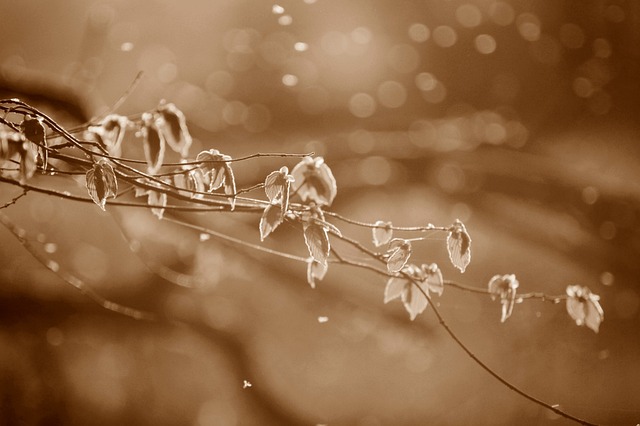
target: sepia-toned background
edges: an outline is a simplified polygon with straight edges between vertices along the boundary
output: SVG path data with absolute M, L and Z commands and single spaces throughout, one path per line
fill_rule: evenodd
M 512 317 L 501 325 L 499 301 L 447 287 L 438 302 L 445 320 L 474 353 L 499 374 L 536 397 L 595 423 L 630 425 L 640 422 L 640 145 L 639 140 L 640 4 L 622 1 L 533 1 L 473 0 L 425 1 L 328 0 L 100 1 L 0 2 L 0 97 L 19 97 L 44 109 L 53 118 L 72 127 L 111 108 L 142 71 L 143 75 L 117 112 L 132 115 L 155 107 L 162 98 L 175 103 L 185 114 L 195 140 L 191 155 L 212 147 L 234 157 L 260 152 L 313 152 L 324 157 L 339 183 L 333 210 L 362 221 L 390 220 L 397 225 L 448 225 L 460 217 L 472 237 L 472 262 L 463 275 L 450 265 L 443 234 L 414 246 L 417 262 L 438 262 L 446 278 L 483 288 L 493 275 L 515 273 L 521 290 L 563 294 L 567 285 L 584 284 L 600 297 L 606 316 L 598 334 L 571 321 L 563 305 L 533 301 L 516 305 Z M 572 424 L 509 391 L 470 360 L 444 332 L 429 309 L 412 323 L 399 301 L 383 305 L 384 279 L 369 272 L 335 266 L 314 290 L 306 282 L 306 266 L 199 236 L 158 220 L 147 211 L 112 207 L 104 214 L 94 206 L 31 193 L 3 211 L 57 262 L 110 300 L 158 313 L 161 322 L 136 321 L 101 308 L 34 260 L 9 231 L 0 228 L 0 424 L 269 425 Z M 129 248 L 131 240 L 142 241 L 143 257 L 201 277 L 204 286 L 196 291 L 177 287 L 152 274 Z M 194 220 L 251 242 L 259 241 L 257 215 L 209 215 Z M 294 167 L 296 159 L 270 159 L 234 164 L 239 186 L 253 185 L 281 166 Z M 266 244 L 303 255 L 306 251 L 299 231 L 279 228 Z M 20 188 L 0 185 L 1 204 L 20 194 Z M 369 231 L 343 228 L 368 245 Z M 141 153 L 132 136 L 124 149 Z

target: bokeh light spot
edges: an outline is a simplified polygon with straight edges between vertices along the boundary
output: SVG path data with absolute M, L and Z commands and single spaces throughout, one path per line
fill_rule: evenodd
M 457 34 L 455 30 L 449 26 L 443 25 L 436 27 L 433 31 L 433 39 L 436 45 L 440 47 L 446 48 L 451 47 L 457 42 Z
M 509 4 L 505 2 L 501 1 L 496 1 L 490 5 L 489 10 L 489 15 L 492 21 L 498 25 L 503 26 L 507 26 L 514 22 L 515 14 L 513 7 Z
M 518 30 L 520 34 L 525 40 L 530 41 L 535 41 L 539 39 L 541 34 L 541 25 L 540 21 L 538 17 L 530 13 L 523 13 L 517 16 L 516 25 Z
M 584 203 L 588 205 L 592 205 L 596 203 L 599 197 L 599 192 L 596 187 L 590 186 L 586 186 L 582 191 L 582 198 Z
M 378 87 L 377 96 L 380 103 L 387 108 L 397 108 L 401 106 L 406 102 L 407 96 L 406 90 L 402 84 L 396 81 L 385 81 Z
M 368 185 L 376 185 L 374 186 L 384 185 L 388 182 L 392 174 L 392 168 L 388 159 L 380 156 L 371 156 L 359 162 L 358 171 L 359 176 L 364 183 Z
M 370 95 L 366 93 L 358 93 L 353 95 L 349 101 L 349 111 L 355 116 L 361 118 L 366 118 L 371 116 L 375 113 L 376 109 L 376 102 L 374 98 Z
M 239 101 L 232 101 L 227 103 L 224 107 L 222 112 L 222 116 L 225 122 L 230 125 L 239 125 L 244 121 L 247 110 L 247 108 L 245 104 Z
M 625 13 L 624 9 L 620 6 L 616 4 L 611 4 L 605 10 L 604 14 L 607 20 L 614 23 L 619 23 L 625 20 Z
M 606 271 L 600 274 L 600 281 L 603 285 L 607 286 L 611 286 L 614 284 L 615 278 L 613 274 L 610 272 Z
M 283 15 L 278 18 L 278 23 L 283 26 L 288 26 L 292 24 L 293 20 L 292 16 L 290 15 Z
M 591 96 L 594 90 L 592 82 L 588 79 L 584 77 L 578 77 L 574 79 L 574 80 L 572 85 L 573 89 L 577 96 L 584 98 L 587 98 Z
M 409 26 L 408 32 L 410 39 L 415 42 L 422 43 L 427 41 L 430 37 L 430 31 L 428 27 L 424 24 L 420 23 L 415 23 Z
M 476 49 L 479 53 L 486 54 L 490 54 L 495 51 L 497 46 L 496 41 L 491 35 L 485 34 L 480 34 L 475 38 L 474 42 Z
M 290 74 L 285 74 L 282 78 L 282 82 L 285 86 L 292 87 L 297 85 L 298 83 L 298 77 L 294 75 Z
M 457 20 L 463 27 L 470 28 L 476 27 L 481 24 L 482 20 L 482 15 L 478 7 L 469 3 L 467 3 L 460 6 L 456 9 L 455 15 Z
M 362 45 L 370 43 L 372 39 L 372 32 L 366 27 L 358 27 L 353 30 L 350 34 L 351 39 L 356 43 Z
M 607 58 L 611 56 L 612 50 L 611 45 L 607 39 L 601 38 L 596 38 L 593 43 L 593 47 L 594 55 L 599 58 Z
M 419 90 L 426 91 L 432 90 L 436 87 L 437 79 L 430 73 L 426 72 L 422 72 L 417 74 L 415 78 L 415 84 Z
M 294 45 L 294 49 L 299 52 L 303 52 L 308 50 L 309 49 L 309 45 L 307 43 L 303 42 L 296 42 Z

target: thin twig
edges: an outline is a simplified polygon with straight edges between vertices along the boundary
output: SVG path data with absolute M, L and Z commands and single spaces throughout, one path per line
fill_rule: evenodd
M 28 189 L 24 188 L 23 187 L 23 192 L 15 197 L 13 199 L 1 206 L 0 205 L 0 209 L 4 209 L 16 203 L 20 198 L 24 197 L 28 193 Z

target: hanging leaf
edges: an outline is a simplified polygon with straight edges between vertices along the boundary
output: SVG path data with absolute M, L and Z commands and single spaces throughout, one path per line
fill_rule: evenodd
M 90 126 L 88 130 L 102 147 L 106 149 L 110 156 L 117 157 L 121 157 L 121 147 L 125 134 L 126 128 L 130 123 L 127 117 L 116 114 L 109 114 L 96 126 Z
M 325 276 L 328 269 L 328 265 L 324 265 L 320 263 L 313 258 L 309 258 L 307 261 L 307 280 L 309 284 L 312 288 L 316 288 L 316 280 L 321 281 Z
M 304 239 L 310 254 L 315 260 L 321 264 L 326 266 L 330 251 L 330 245 L 328 235 L 326 230 L 324 227 L 314 223 L 310 223 L 306 222 L 303 227 Z
M 388 280 L 385 288 L 384 297 L 384 302 L 385 304 L 397 298 L 400 298 L 402 294 L 405 290 L 405 286 L 407 281 L 405 278 L 393 277 Z
M 45 171 L 48 163 L 48 154 L 46 136 L 46 130 L 43 123 L 43 119 L 40 117 L 25 116 L 25 117 L 20 126 L 22 132 L 26 139 L 36 145 L 37 153 L 37 159 L 36 164 L 41 166 Z
M 443 293 L 444 289 L 444 282 L 442 274 L 437 264 L 433 263 L 429 265 L 424 264 L 420 266 L 426 278 L 426 282 L 429 292 L 437 293 L 440 297 Z
M 591 292 L 589 288 L 576 285 L 567 286 L 566 292 L 568 296 L 566 304 L 567 311 L 571 317 L 576 323 L 579 326 L 585 325 L 589 328 L 598 333 L 600 325 L 604 319 L 604 313 L 599 301 L 599 296 Z
M 262 215 L 259 226 L 261 239 L 262 241 L 272 232 L 284 221 L 284 217 L 282 209 L 280 204 L 271 204 L 266 207 Z
M 146 112 L 142 114 L 142 121 L 143 125 L 141 129 L 141 133 L 143 138 L 143 146 L 148 168 L 148 172 L 151 174 L 155 174 L 159 169 L 163 163 L 165 147 L 165 142 L 163 134 L 159 132 L 157 127 L 153 120 L 153 116 L 149 113 Z
M 201 193 L 205 191 L 204 178 L 200 169 L 198 168 L 191 168 L 194 166 L 182 166 L 183 172 L 173 175 L 173 184 L 178 188 L 185 189 L 179 192 L 179 194 L 193 199 L 196 198 L 202 198 L 203 196 Z
M 375 222 L 375 226 L 372 231 L 373 237 L 373 242 L 376 247 L 379 247 L 383 245 L 388 243 L 391 239 L 393 234 L 392 226 L 392 222 L 385 222 L 380 220 Z
M 95 163 L 94 163 L 93 167 L 87 171 L 85 176 L 86 180 L 86 187 L 90 197 L 104 212 L 105 209 L 105 204 L 108 197 L 116 198 L 118 190 L 117 180 L 112 167 L 106 160 L 102 159 Z
M 324 162 L 323 157 L 317 157 L 314 159 L 310 157 L 304 157 L 293 169 L 291 173 L 294 179 L 292 186 L 293 192 L 299 195 L 303 202 L 307 202 L 311 201 L 319 205 L 331 205 L 337 193 L 337 186 L 336 181 L 330 169 Z
M 463 273 L 470 262 L 471 256 L 470 246 L 471 244 L 471 239 L 464 225 L 460 220 L 456 219 L 455 223 L 449 228 L 449 232 L 447 238 L 447 247 L 450 259 L 453 265 Z
M 410 319 L 413 320 L 421 313 L 425 310 L 428 305 L 428 299 L 424 296 L 429 294 L 429 289 L 426 277 L 423 270 L 414 265 L 410 264 L 402 268 L 402 272 L 410 277 L 393 277 L 388 280 L 385 290 L 385 295 L 384 302 L 386 303 L 397 298 L 401 299 L 405 308 L 410 315 Z
M 234 174 L 230 162 L 232 159 L 230 156 L 222 154 L 217 149 L 210 149 L 212 150 L 199 152 L 195 160 L 200 163 L 199 167 L 209 185 L 208 191 L 211 192 L 218 189 L 224 185 L 224 193 L 229 196 L 232 211 L 235 205 L 235 201 L 236 187 Z
M 177 108 L 173 103 L 166 103 L 162 102 L 158 108 L 159 117 L 156 123 L 160 131 L 171 148 L 178 153 L 184 158 L 188 155 L 188 150 L 192 143 L 192 138 L 188 130 L 186 123 L 186 119 L 182 111 Z
M 409 241 L 402 239 L 394 239 L 389 243 L 389 247 L 385 256 L 387 257 L 387 268 L 390 273 L 395 273 L 401 270 L 407 262 L 412 252 L 412 247 Z
M 279 199 L 283 212 L 288 211 L 288 207 L 290 192 L 290 188 L 291 184 L 294 180 L 293 176 L 288 174 L 288 168 L 284 166 L 278 171 L 274 171 L 267 176 L 265 180 L 265 192 L 270 202 L 272 203 Z
M 511 316 L 516 298 L 516 294 L 519 283 L 514 274 L 508 274 L 506 275 L 496 275 L 489 281 L 488 290 L 493 300 L 499 295 L 502 307 L 501 323 L 504 322 Z

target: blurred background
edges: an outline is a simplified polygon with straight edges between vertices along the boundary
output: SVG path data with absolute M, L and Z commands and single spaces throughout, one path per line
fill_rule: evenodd
M 439 263 L 445 277 L 482 288 L 494 274 L 515 273 L 523 290 L 562 294 L 568 284 L 586 285 L 600 297 L 606 316 L 598 334 L 574 324 L 562 305 L 532 301 L 516 306 L 512 317 L 501 325 L 499 302 L 447 287 L 438 302 L 446 321 L 474 353 L 497 372 L 536 397 L 595 423 L 630 425 L 640 422 L 640 287 L 640 156 L 638 106 L 640 63 L 640 3 L 613 0 L 536 2 L 528 0 L 370 1 L 309 0 L 265 1 L 231 0 L 175 2 L 161 0 L 119 1 L 56 0 L 45 2 L 0 2 L 0 89 L 3 97 L 21 97 L 70 127 L 108 110 L 126 91 L 140 70 L 145 73 L 117 112 L 136 115 L 167 99 L 184 111 L 195 140 L 191 155 L 212 147 L 234 157 L 260 152 L 312 152 L 324 156 L 338 180 L 338 194 L 332 210 L 362 221 L 390 220 L 397 225 L 447 225 L 460 217 L 472 236 L 472 262 L 463 276 L 449 264 L 443 236 L 437 235 L 413 248 L 416 262 Z M 383 304 L 384 280 L 368 272 L 334 266 L 314 291 L 305 282 L 306 265 L 270 258 L 157 221 L 148 211 L 111 208 L 104 214 L 94 206 L 30 194 L 2 212 L 26 231 L 36 250 L 78 276 L 104 297 L 159 314 L 160 322 L 136 321 L 101 308 L 40 265 L 5 228 L 0 230 L 0 424 L 275 425 L 572 424 L 510 392 L 473 363 L 442 330 L 429 309 L 412 323 L 400 303 Z M 250 241 L 259 241 L 257 215 L 211 215 L 189 219 Z M 240 187 L 254 184 L 282 165 L 293 167 L 295 160 L 272 159 L 235 165 Z M 197 290 L 180 288 L 151 273 L 143 260 L 197 276 L 203 285 Z M 279 229 L 267 244 L 304 254 L 301 234 L 293 229 Z M 82 181 L 36 178 L 36 182 L 83 193 Z M 18 188 L 1 185 L 0 200 L 3 204 L 21 192 Z M 367 243 L 370 232 L 344 227 L 343 231 Z

